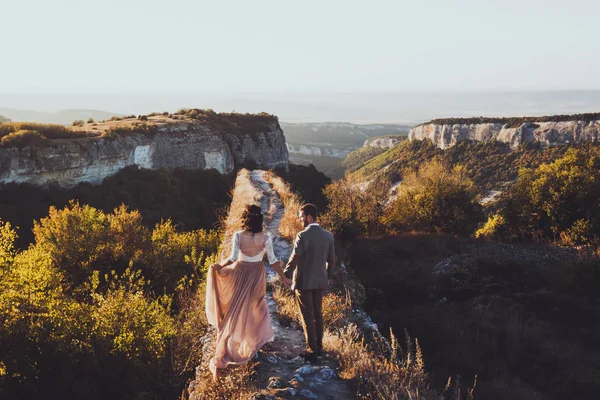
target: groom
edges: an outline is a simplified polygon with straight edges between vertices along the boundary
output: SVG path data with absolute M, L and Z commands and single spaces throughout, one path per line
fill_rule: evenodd
M 316 362 L 316 357 L 321 354 L 324 328 L 323 324 L 322 303 L 325 290 L 335 264 L 334 239 L 332 233 L 322 228 L 317 222 L 317 207 L 312 204 L 305 204 L 300 209 L 298 215 L 305 228 L 296 237 L 292 254 L 283 272 L 292 279 L 291 288 L 294 292 L 299 307 L 307 345 L 305 356 L 306 361 Z

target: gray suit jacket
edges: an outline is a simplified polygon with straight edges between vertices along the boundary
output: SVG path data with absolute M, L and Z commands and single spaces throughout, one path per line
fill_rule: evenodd
M 313 225 L 308 227 L 297 235 L 294 244 L 294 248 L 291 257 L 284 270 L 285 275 L 292 279 L 292 290 L 297 289 L 301 290 L 322 289 L 326 289 L 330 277 L 335 264 L 335 258 L 334 239 L 333 234 L 321 227 Z

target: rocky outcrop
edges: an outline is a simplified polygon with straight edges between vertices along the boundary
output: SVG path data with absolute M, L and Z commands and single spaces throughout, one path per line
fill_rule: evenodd
M 246 135 L 242 126 L 237 125 L 234 133 L 202 122 L 187 119 L 177 120 L 168 118 L 154 119 L 150 118 L 147 123 L 153 127 L 152 134 L 131 131 L 125 135 L 97 135 L 83 138 L 52 140 L 43 146 L 29 146 L 21 148 L 0 148 L 0 183 L 14 182 L 40 184 L 55 182 L 62 186 L 72 186 L 82 182 L 99 183 L 105 178 L 132 164 L 149 169 L 215 169 L 223 173 L 230 172 L 243 165 L 252 164 L 262 168 L 288 167 L 288 153 L 283 133 L 276 120 L 254 125 Z M 95 129 L 97 133 L 109 128 L 97 123 L 93 128 L 86 126 L 80 129 Z M 123 121 L 118 121 L 119 127 L 126 126 Z
M 332 148 L 313 145 L 303 144 L 296 144 L 288 143 L 287 145 L 289 153 L 294 153 L 298 154 L 314 156 L 325 156 L 338 158 L 342 159 L 352 151 L 349 149 L 338 149 Z
M 387 149 L 394 147 L 402 141 L 406 139 L 406 135 L 388 135 L 384 136 L 376 137 L 365 140 L 363 147 L 373 147 Z
M 572 120 L 568 121 L 547 121 L 541 122 L 529 121 L 518 124 L 511 124 L 503 122 L 463 123 L 438 123 L 434 122 L 421 125 L 412 129 L 409 134 L 409 140 L 418 140 L 429 139 L 440 148 L 444 149 L 452 146 L 462 140 L 469 140 L 485 142 L 496 141 L 507 143 L 514 149 L 524 142 L 539 142 L 546 146 L 560 145 L 570 143 L 590 141 L 598 141 L 600 137 L 600 120 Z

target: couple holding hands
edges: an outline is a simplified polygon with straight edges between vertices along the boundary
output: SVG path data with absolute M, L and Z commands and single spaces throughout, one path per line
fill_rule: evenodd
M 224 262 L 214 264 L 208 269 L 206 292 L 206 310 L 208 322 L 217 328 L 217 334 L 214 357 L 210 361 L 210 369 L 216 382 L 220 375 L 220 370 L 230 365 L 244 364 L 250 360 L 264 344 L 275 339 L 266 300 L 266 274 L 263 260 L 265 255 L 285 285 L 293 291 L 300 311 L 307 347 L 304 357 L 306 361 L 316 362 L 316 357 L 322 353 L 323 330 L 322 299 L 335 263 L 334 237 L 317 223 L 317 208 L 312 204 L 306 204 L 299 209 L 298 217 L 306 228 L 297 234 L 292 253 L 285 269 L 275 255 L 271 236 L 263 233 L 263 217 L 261 208 L 255 205 L 247 206 L 242 216 L 242 229 L 233 235 L 231 256 Z

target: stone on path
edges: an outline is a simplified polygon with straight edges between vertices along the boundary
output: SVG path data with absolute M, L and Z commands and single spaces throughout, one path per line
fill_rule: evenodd
M 308 389 L 302 389 L 300 392 L 300 396 L 301 396 L 308 399 L 318 399 L 318 396 L 310 390 Z

